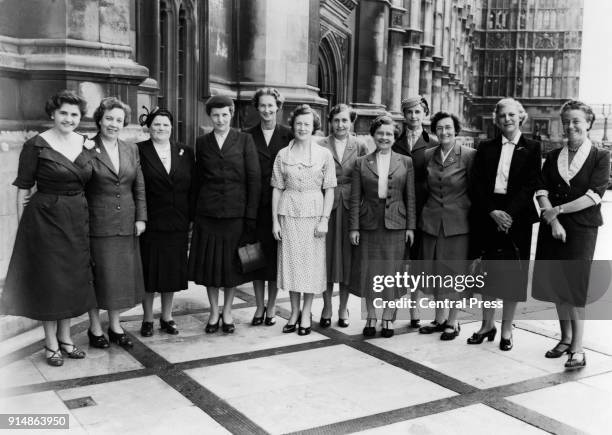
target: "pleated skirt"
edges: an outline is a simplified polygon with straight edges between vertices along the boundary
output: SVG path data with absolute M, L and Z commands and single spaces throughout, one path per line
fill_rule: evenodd
M 447 237 L 443 234 L 441 226 L 439 235 L 435 236 L 422 232 L 421 256 L 424 261 L 423 267 L 428 275 L 438 275 L 443 276 L 448 275 L 465 274 L 468 270 L 456 270 L 460 260 L 467 260 L 468 256 L 470 239 L 468 234 L 463 234 Z M 433 294 L 439 297 L 460 296 L 453 288 L 431 288 L 425 287 L 421 290 L 427 294 Z M 449 259 L 449 263 L 445 266 L 444 261 Z
M 146 231 L 140 237 L 140 244 L 144 278 L 145 291 L 149 293 L 160 292 L 174 292 L 186 289 L 188 285 L 187 263 L 188 259 L 188 233 L 184 231 L 171 232 L 151 231 Z

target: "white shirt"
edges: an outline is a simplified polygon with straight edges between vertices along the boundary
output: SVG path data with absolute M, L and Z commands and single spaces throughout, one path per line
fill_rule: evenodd
M 346 148 L 348 141 L 348 136 L 343 140 L 341 140 L 334 138 L 334 144 L 336 153 L 340 162 L 342 161 L 344 152 Z
M 511 141 L 502 135 L 502 148 L 498 165 L 495 183 L 494 193 L 501 194 L 507 194 L 507 186 L 510 167 L 514 150 L 516 145 L 520 141 L 521 134 L 519 131 Z
M 214 136 L 220 149 L 222 149 L 222 147 L 229 133 L 229 129 L 222 135 L 220 135 L 215 132 L 214 131 Z
M 390 163 L 391 152 L 384 154 L 378 151 L 376 154 L 377 161 L 378 177 L 378 197 L 381 199 L 386 199 L 388 191 L 388 178 Z
M 442 163 L 444 163 L 447 158 L 454 149 L 454 146 L 453 146 L 445 153 L 441 147 L 440 150 L 440 151 L 442 159 Z
M 110 158 L 112 164 L 117 174 L 119 173 L 120 163 L 119 159 L 119 155 L 118 142 L 115 142 L 114 146 L 107 146 L 103 141 L 102 143 L 103 145 Z
M 274 131 L 274 129 L 268 130 L 262 128 L 262 132 L 267 146 L 269 146 L 269 144 L 273 135 Z
M 413 148 L 421 135 L 423 131 L 422 127 L 417 129 L 413 130 L 408 129 L 407 132 L 409 148 L 411 152 Z
M 154 144 L 154 148 L 162 163 L 167 173 L 170 173 L 171 167 L 171 162 L 170 143 L 166 143 L 168 144 L 162 145 Z

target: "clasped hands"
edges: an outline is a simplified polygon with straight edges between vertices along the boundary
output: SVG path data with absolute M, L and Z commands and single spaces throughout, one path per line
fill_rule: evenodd
M 542 208 L 541 210 L 542 212 L 541 217 L 547 224 L 551 226 L 552 235 L 554 239 L 560 240 L 565 244 L 566 238 L 566 232 L 564 228 L 560 223 L 557 217 L 559 215 L 559 211 L 558 207 L 550 207 L 548 208 Z
M 316 238 L 325 237 L 328 231 L 328 219 L 324 217 L 318 222 L 315 228 L 314 235 Z M 280 241 L 282 240 L 281 233 L 281 229 L 280 222 L 276 219 L 273 223 L 272 233 L 275 240 Z
M 360 238 L 360 234 L 358 230 L 351 230 L 349 233 L 349 238 L 352 245 L 357 246 L 359 245 Z M 414 241 L 414 231 L 410 229 L 405 231 L 405 243 L 409 243 L 411 247 L 412 246 Z

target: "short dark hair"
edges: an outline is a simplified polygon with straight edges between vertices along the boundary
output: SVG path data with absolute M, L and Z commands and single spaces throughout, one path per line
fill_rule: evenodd
M 339 113 L 346 111 L 349 113 L 349 116 L 351 123 L 354 123 L 357 118 L 357 112 L 352 108 L 346 104 L 341 103 L 334 106 L 331 110 L 328 116 L 328 122 L 331 123 L 333 119 L 333 117 L 337 115 Z
M 595 114 L 591 107 L 585 103 L 581 101 L 577 100 L 570 100 L 565 103 L 561 106 L 560 116 L 562 117 L 565 112 L 572 110 L 579 110 L 583 112 L 586 116 L 587 121 L 589 124 L 588 130 L 590 130 L 595 120 Z
M 283 103 L 283 99 L 280 93 L 276 88 L 267 87 L 265 88 L 261 88 L 256 91 L 252 99 L 254 107 L 258 109 L 259 100 L 262 96 L 267 95 L 274 97 L 276 102 L 277 108 L 280 109 Z
M 455 115 L 451 113 L 447 112 L 440 111 L 435 114 L 432 118 L 430 127 L 432 132 L 435 133 L 437 126 L 438 122 L 443 119 L 447 118 L 451 118 L 453 122 L 454 129 L 456 134 L 460 132 L 461 128 L 461 124 L 459 118 Z
M 98 105 L 93 115 L 93 118 L 97 127 L 100 129 L 100 123 L 106 111 L 112 110 L 116 108 L 123 110 L 125 115 L 123 125 L 124 127 L 128 125 L 130 121 L 131 117 L 131 108 L 126 104 L 119 99 L 115 97 L 107 97 L 101 100 L 99 107 Z
M 150 128 L 154 120 L 158 116 L 163 116 L 168 118 L 171 124 L 173 124 L 173 115 L 168 109 L 156 107 L 154 110 L 149 112 L 145 107 L 147 113 L 141 114 L 139 118 L 139 122 L 141 126 L 145 126 L 148 128 Z
M 399 135 L 399 129 L 396 122 L 392 118 L 389 114 L 384 114 L 379 116 L 373 120 L 370 126 L 370 135 L 373 137 L 376 131 L 383 125 L 390 125 L 394 127 L 394 136 L 396 139 Z
M 289 119 L 289 124 L 292 130 L 294 129 L 294 125 L 295 119 L 299 116 L 308 114 L 312 114 L 313 118 L 313 129 L 312 133 L 321 128 L 320 116 L 307 104 L 301 104 L 296 107 L 293 112 L 291 112 Z
M 211 112 L 213 108 L 220 108 L 229 107 L 230 113 L 233 118 L 235 107 L 233 100 L 229 96 L 217 95 L 211 97 L 206 101 L 205 106 L 206 114 L 210 117 Z
M 87 104 L 85 100 L 72 91 L 66 90 L 62 90 L 50 97 L 47 101 L 45 105 L 45 111 L 49 117 L 64 104 L 76 105 L 79 109 L 82 118 L 86 114 Z

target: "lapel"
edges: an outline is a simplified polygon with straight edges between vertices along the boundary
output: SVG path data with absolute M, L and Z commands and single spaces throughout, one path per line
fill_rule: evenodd
M 268 149 L 270 156 L 275 155 L 288 143 L 286 136 L 286 133 L 283 133 L 283 129 L 281 124 L 277 123 L 269 145 Z
M 140 148 L 142 152 L 141 158 L 147 160 L 152 168 L 158 173 L 158 175 L 164 179 L 168 179 L 168 175 L 155 149 L 152 141 L 147 141 L 146 145 Z M 172 156 L 172 166 L 174 166 L 174 156 Z M 171 145 L 171 152 L 173 147 Z
M 526 143 L 523 135 L 521 133 L 521 136 L 513 151 L 509 170 L 508 179 L 508 185 L 510 185 L 518 174 L 517 172 L 519 171 L 521 166 L 519 162 L 517 165 L 517 157 L 518 153 L 522 153 L 526 146 Z M 501 142 L 502 140 L 500 136 L 500 150 L 499 152 L 501 156 Z
M 209 133 L 208 134 L 208 138 L 205 142 L 205 145 L 212 150 L 212 152 L 221 156 L 223 155 L 222 150 L 220 149 L 213 130 Z M 229 135 L 228 133 L 228 137 L 226 139 L 224 146 L 228 143 Z
M 443 165 L 444 167 L 445 168 L 451 165 L 456 163 L 459 159 L 461 154 L 460 146 L 459 144 L 455 144 L 446 159 Z M 441 145 L 440 147 L 440 159 L 442 150 Z
M 226 138 L 221 150 L 221 154 L 225 155 L 237 142 L 238 138 L 238 133 L 232 128 L 230 128 L 229 132 Z M 215 143 L 217 146 L 217 150 L 218 148 L 218 144 L 216 143 L 216 139 L 214 136 L 214 132 L 213 134 L 213 139 L 215 139 Z
M 120 179 L 125 173 L 128 166 L 132 166 L 131 155 L 129 151 L 128 146 L 122 140 L 118 139 L 118 143 L 117 143 L 119 155 L 119 170 L 118 175 Z
M 490 150 L 490 156 L 489 161 L 487 165 L 488 167 L 489 183 L 494 186 L 497 174 L 497 169 L 499 165 L 499 161 L 501 156 L 502 142 L 501 136 L 498 136 L 495 140 L 491 145 Z M 509 171 L 512 172 L 512 164 Z M 509 175 L 509 182 L 510 180 L 510 173 Z
M 357 150 L 356 139 L 350 134 L 349 133 L 347 143 L 343 156 L 342 161 L 342 166 L 346 162 L 350 160 Z
M 341 166 L 341 162 L 338 155 L 336 151 L 334 135 L 329 135 L 325 140 L 320 143 L 324 145 L 325 149 L 326 147 L 331 152 L 335 162 L 339 165 Z
M 261 124 L 259 124 L 251 130 L 253 139 L 259 153 L 266 157 L 266 158 L 270 158 L 271 156 L 269 148 L 272 147 L 275 140 L 275 136 L 277 136 L 278 125 L 276 126 L 269 145 L 266 145 L 265 138 L 263 132 L 261 128 Z
M 118 177 L 117 173 L 104 146 L 101 139 L 100 135 L 96 135 L 93 139 L 96 145 L 94 153 L 97 160 L 98 160 L 109 169 L 112 174 Z M 121 154 L 120 152 L 120 169 L 121 167 Z
M 165 172 L 165 168 L 161 167 L 164 169 L 164 173 L 171 179 L 173 179 L 177 170 L 179 166 L 179 160 L 181 157 L 179 154 L 179 147 L 171 142 L 170 148 L 171 156 L 171 166 L 169 175 Z
M 83 149 L 81 152 L 75 159 L 75 162 L 71 161 L 65 156 L 61 153 L 53 149 L 50 145 L 42 136 L 38 135 L 36 145 L 42 149 L 39 155 L 40 157 L 54 162 L 63 166 L 75 174 L 84 185 L 84 181 L 81 176 L 80 172 L 77 168 L 75 163 L 79 159 L 83 153 Z
M 376 151 L 373 152 L 366 157 L 366 162 L 367 166 L 374 175 L 378 178 L 378 171 L 376 157 Z
M 410 156 L 412 156 L 416 151 L 427 147 L 427 143 L 423 137 L 423 135 L 421 134 L 414 145 L 411 152 Z M 406 137 L 406 141 L 408 141 L 408 137 Z
M 400 163 L 400 156 L 395 153 L 391 151 L 390 161 L 389 174 L 390 175 L 391 175 L 401 166 Z

